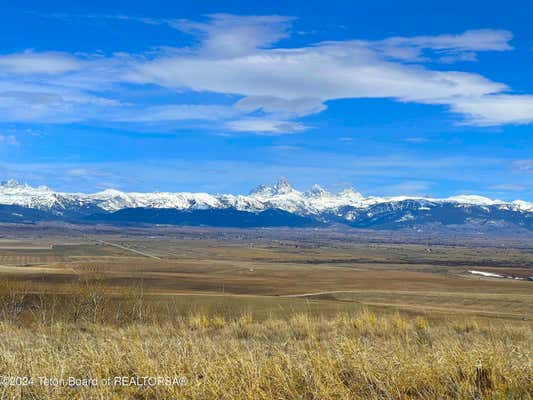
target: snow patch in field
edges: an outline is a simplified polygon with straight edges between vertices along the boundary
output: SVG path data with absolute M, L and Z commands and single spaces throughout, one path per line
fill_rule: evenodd
M 504 276 L 498 274 L 487 272 L 471 270 L 468 271 L 470 274 L 483 276 L 485 277 L 504 278 Z

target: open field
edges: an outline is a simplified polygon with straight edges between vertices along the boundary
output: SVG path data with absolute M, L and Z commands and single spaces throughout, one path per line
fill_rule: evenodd
M 5 234 L 0 243 L 0 375 L 103 378 L 111 376 L 178 376 L 187 378 L 187 384 L 147 387 L 80 387 L 31 385 L 0 388 L 0 398 L 85 398 L 296 399 L 446 399 L 533 398 L 532 333 L 533 283 L 526 278 L 533 275 L 533 245 L 529 238 L 471 238 L 460 245 L 445 237 L 441 243 L 398 235 L 392 241 L 383 233 L 358 237 L 350 233 L 343 237 L 334 232 L 295 233 L 292 237 L 285 231 L 219 231 L 195 229 L 187 231 L 75 232 L 67 237 L 56 234 Z M 523 279 L 502 279 L 471 275 L 471 269 Z
M 398 312 L 391 308 L 370 308 L 351 303 L 262 296 L 201 296 L 187 295 L 176 297 L 146 296 L 137 290 L 117 292 L 93 283 L 71 286 L 68 294 L 39 294 L 25 293 L 24 283 L 10 282 L 1 289 L 0 356 L 0 375 L 25 379 L 23 384 L 5 382 L 0 389 L 0 398 L 19 399 L 90 399 L 346 399 L 531 399 L 533 394 L 533 365 L 531 355 L 533 332 L 528 321 L 475 317 L 463 315 L 447 316 L 432 313 Z M 154 383 L 153 377 L 159 377 L 168 383 Z
M 0 244 L 0 277 L 31 282 L 35 291 L 62 292 L 64 286 L 84 280 L 97 279 L 110 287 L 120 288 L 142 285 L 145 292 L 160 295 L 206 294 L 319 297 L 331 301 L 354 302 L 358 304 L 392 306 L 402 309 L 422 309 L 503 316 L 525 318 L 533 308 L 533 282 L 526 281 L 533 273 L 533 251 L 529 240 L 507 241 L 504 247 L 501 239 L 493 239 L 493 247 L 488 247 L 488 239 L 484 239 L 483 245 L 460 245 L 417 243 L 401 243 L 401 235 L 392 243 L 384 241 L 348 242 L 331 239 L 331 234 L 316 233 L 301 240 L 273 239 L 271 231 L 254 236 L 244 232 L 221 233 L 217 240 L 213 231 L 207 239 L 200 236 L 205 233 L 192 230 L 186 239 L 169 235 L 73 235 L 69 237 L 7 238 Z M 510 275 L 523 280 L 490 278 L 471 274 L 471 270 Z

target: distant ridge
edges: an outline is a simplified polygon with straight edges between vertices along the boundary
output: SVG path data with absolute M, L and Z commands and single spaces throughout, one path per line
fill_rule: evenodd
M 351 187 L 338 193 L 331 193 L 318 185 L 314 185 L 306 192 L 297 191 L 286 179 L 280 179 L 274 186 L 261 185 L 251 191 L 249 195 L 217 194 L 183 192 L 179 193 L 163 192 L 144 193 L 124 192 L 113 189 L 91 194 L 57 192 L 45 186 L 34 187 L 11 180 L 0 184 L 0 222 L 34 222 L 46 220 L 61 220 L 70 222 L 123 224 L 128 223 L 250 227 L 288 226 L 295 227 L 325 226 L 339 224 L 355 227 L 386 229 L 409 228 L 431 225 L 448 226 L 452 225 L 494 229 L 507 229 L 515 227 L 533 230 L 533 203 L 518 200 L 509 202 L 473 195 L 464 195 L 441 199 L 412 196 L 380 197 L 365 197 Z

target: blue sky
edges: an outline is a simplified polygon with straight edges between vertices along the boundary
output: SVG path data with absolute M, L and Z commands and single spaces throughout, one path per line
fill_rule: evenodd
M 533 11 L 528 2 L 508 1 L 504 9 L 481 2 L 374 1 L 270 2 L 227 1 L 167 2 L 154 0 L 149 2 L 110 1 L 76 2 L 46 1 L 2 6 L 0 24 L 0 179 L 14 178 L 34 184 L 45 184 L 59 190 L 91 192 L 111 187 L 139 191 L 199 191 L 244 193 L 259 183 L 269 183 L 284 175 L 301 190 L 316 182 L 333 191 L 352 185 L 366 195 L 428 195 L 442 197 L 471 192 L 496 198 L 533 200 L 533 34 L 529 17 Z

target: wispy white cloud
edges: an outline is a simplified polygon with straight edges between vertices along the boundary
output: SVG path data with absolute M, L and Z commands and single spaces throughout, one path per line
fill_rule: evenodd
M 177 29 L 197 36 L 201 43 L 201 52 L 209 57 L 220 56 L 225 57 L 232 56 L 247 55 L 261 48 L 267 48 L 280 40 L 289 36 L 290 23 L 294 18 L 283 16 L 243 16 L 228 14 L 210 14 L 206 22 L 201 22 L 186 20 L 166 20 L 167 24 Z
M 464 123 L 469 125 L 488 126 L 507 124 L 528 124 L 533 122 L 533 95 L 520 95 L 499 94 L 474 97 L 465 97 L 456 99 L 450 104 L 452 111 L 465 115 Z
M 288 145 L 277 145 L 273 146 L 270 146 L 270 149 L 276 152 L 280 152 L 284 153 L 289 152 L 295 152 L 300 150 L 302 149 L 298 146 Z
M 202 53 L 211 57 L 221 54 L 225 56 L 232 55 L 247 54 L 259 48 L 267 48 L 280 40 L 290 36 L 291 23 L 296 18 L 287 16 L 275 15 L 239 15 L 223 13 L 206 14 L 202 21 L 185 19 L 144 17 L 125 15 L 85 15 L 80 17 L 92 19 L 106 19 L 122 21 L 133 21 L 151 25 L 164 25 L 191 35 L 197 38 L 196 47 L 200 49 Z M 69 15 L 61 14 L 56 14 L 52 17 L 63 19 L 68 19 Z
M 170 104 L 169 105 L 153 106 L 144 108 L 134 107 L 115 111 L 103 117 L 104 120 L 120 122 L 135 122 L 142 123 L 189 120 L 205 120 L 220 121 L 241 115 L 239 111 L 233 107 L 229 106 L 215 105 Z
M 491 81 L 477 74 L 449 71 L 434 71 L 418 66 L 405 65 L 384 60 L 368 49 L 335 43 L 296 49 L 271 49 L 245 56 L 226 58 L 209 59 L 200 57 L 164 57 L 138 65 L 138 83 L 152 83 L 177 89 L 186 87 L 198 91 L 239 94 L 246 96 L 261 96 L 286 100 L 289 105 L 291 100 L 304 98 L 319 99 L 323 101 L 346 98 L 392 98 L 402 101 L 437 103 L 458 96 L 480 96 L 497 92 L 506 89 L 505 85 Z
M 43 74 L 60 74 L 77 69 L 80 65 L 80 60 L 70 54 L 55 52 L 43 52 L 39 53 L 29 50 L 25 52 L 2 55 L 0 55 L 0 71 L 18 75 Z
M 0 134 L 0 146 L 5 145 L 15 146 L 19 145 L 19 143 L 17 139 L 14 135 L 6 135 Z
M 239 100 L 235 105 L 236 108 L 244 112 L 252 112 L 260 110 L 266 113 L 277 114 L 281 114 L 294 117 L 308 115 L 318 113 L 326 109 L 326 106 L 320 98 L 303 97 L 301 98 L 285 99 L 272 96 L 250 96 Z
M 523 159 L 521 160 L 517 160 L 513 162 L 513 167 L 518 170 L 523 172 L 532 173 L 533 173 L 533 159 Z
M 477 52 L 486 51 L 503 51 L 512 50 L 512 46 L 509 43 L 513 37 L 511 32 L 504 30 L 482 29 L 478 30 L 470 30 L 456 35 L 446 34 L 431 36 L 399 37 L 393 37 L 378 41 L 362 41 L 361 44 L 373 48 L 384 55 L 391 58 L 408 61 L 425 61 L 434 58 L 442 62 L 465 61 L 475 61 Z
M 259 134 L 272 135 L 278 135 L 295 133 L 303 131 L 307 129 L 305 125 L 297 122 L 277 120 L 273 120 L 265 118 L 246 118 L 241 120 L 229 121 L 226 125 L 230 130 L 238 132 L 254 132 Z
M 409 137 L 405 139 L 405 142 L 411 143 L 420 144 L 428 142 L 428 139 L 423 137 Z
M 374 42 L 357 40 L 329 42 L 323 42 L 299 48 L 261 48 L 257 45 L 251 46 L 245 51 L 224 51 L 211 54 L 208 46 L 193 54 L 178 54 L 160 57 L 138 65 L 132 80 L 142 83 L 152 83 L 171 88 L 234 94 L 245 96 L 235 106 L 245 112 L 260 110 L 267 113 L 285 113 L 293 118 L 323 111 L 325 101 L 346 98 L 391 98 L 399 101 L 446 105 L 456 110 L 456 101 L 465 98 L 480 98 L 487 95 L 500 93 L 508 89 L 505 84 L 491 81 L 478 74 L 455 71 L 438 71 L 423 67 L 420 63 L 427 60 L 424 51 L 429 49 L 440 57 L 470 57 L 474 52 L 510 50 L 511 33 L 506 31 L 488 30 L 468 31 L 458 35 L 419 36 L 410 38 L 396 37 Z M 212 30 L 201 24 L 202 29 L 207 32 L 207 40 L 219 30 L 216 26 L 225 25 L 224 19 L 232 20 L 232 16 L 218 15 L 214 21 Z M 277 35 L 270 31 L 271 45 L 276 38 L 285 36 L 287 20 L 281 26 L 272 25 L 279 31 Z M 254 25 L 256 16 L 243 25 L 249 29 Z
M 282 16 L 239 16 L 227 14 L 212 14 L 199 21 L 120 16 L 106 17 L 158 25 L 164 24 L 197 37 L 197 42 L 193 46 L 155 51 L 148 49 L 145 54 L 116 53 L 110 56 L 29 51 L 21 53 L 0 55 L 0 118 L 6 121 L 25 122 L 63 123 L 85 121 L 144 124 L 160 121 L 204 120 L 211 121 L 213 129 L 264 134 L 280 134 L 301 132 L 310 128 L 300 118 L 324 111 L 328 101 L 350 98 L 385 98 L 397 101 L 441 105 L 464 117 L 463 123 L 474 125 L 525 124 L 533 120 L 533 96 L 512 94 L 505 84 L 493 81 L 475 73 L 432 68 L 424 62 L 435 59 L 448 62 L 458 59 L 475 59 L 477 52 L 511 50 L 512 33 L 501 30 L 475 30 L 453 35 L 447 34 L 431 36 L 393 37 L 377 41 L 354 40 L 313 43 L 297 48 L 280 47 L 279 43 L 290 35 L 293 18 Z M 154 107 L 148 99 L 121 99 L 120 88 L 126 85 L 131 89 L 154 85 L 181 93 L 195 92 L 225 94 L 236 98 L 234 104 L 162 104 Z
M 402 182 L 384 187 L 379 191 L 392 195 L 425 195 L 434 183 L 427 181 L 402 181 Z
M 527 188 L 525 186 L 516 184 L 499 184 L 497 185 L 493 185 L 489 187 L 489 189 L 503 191 L 523 191 Z

